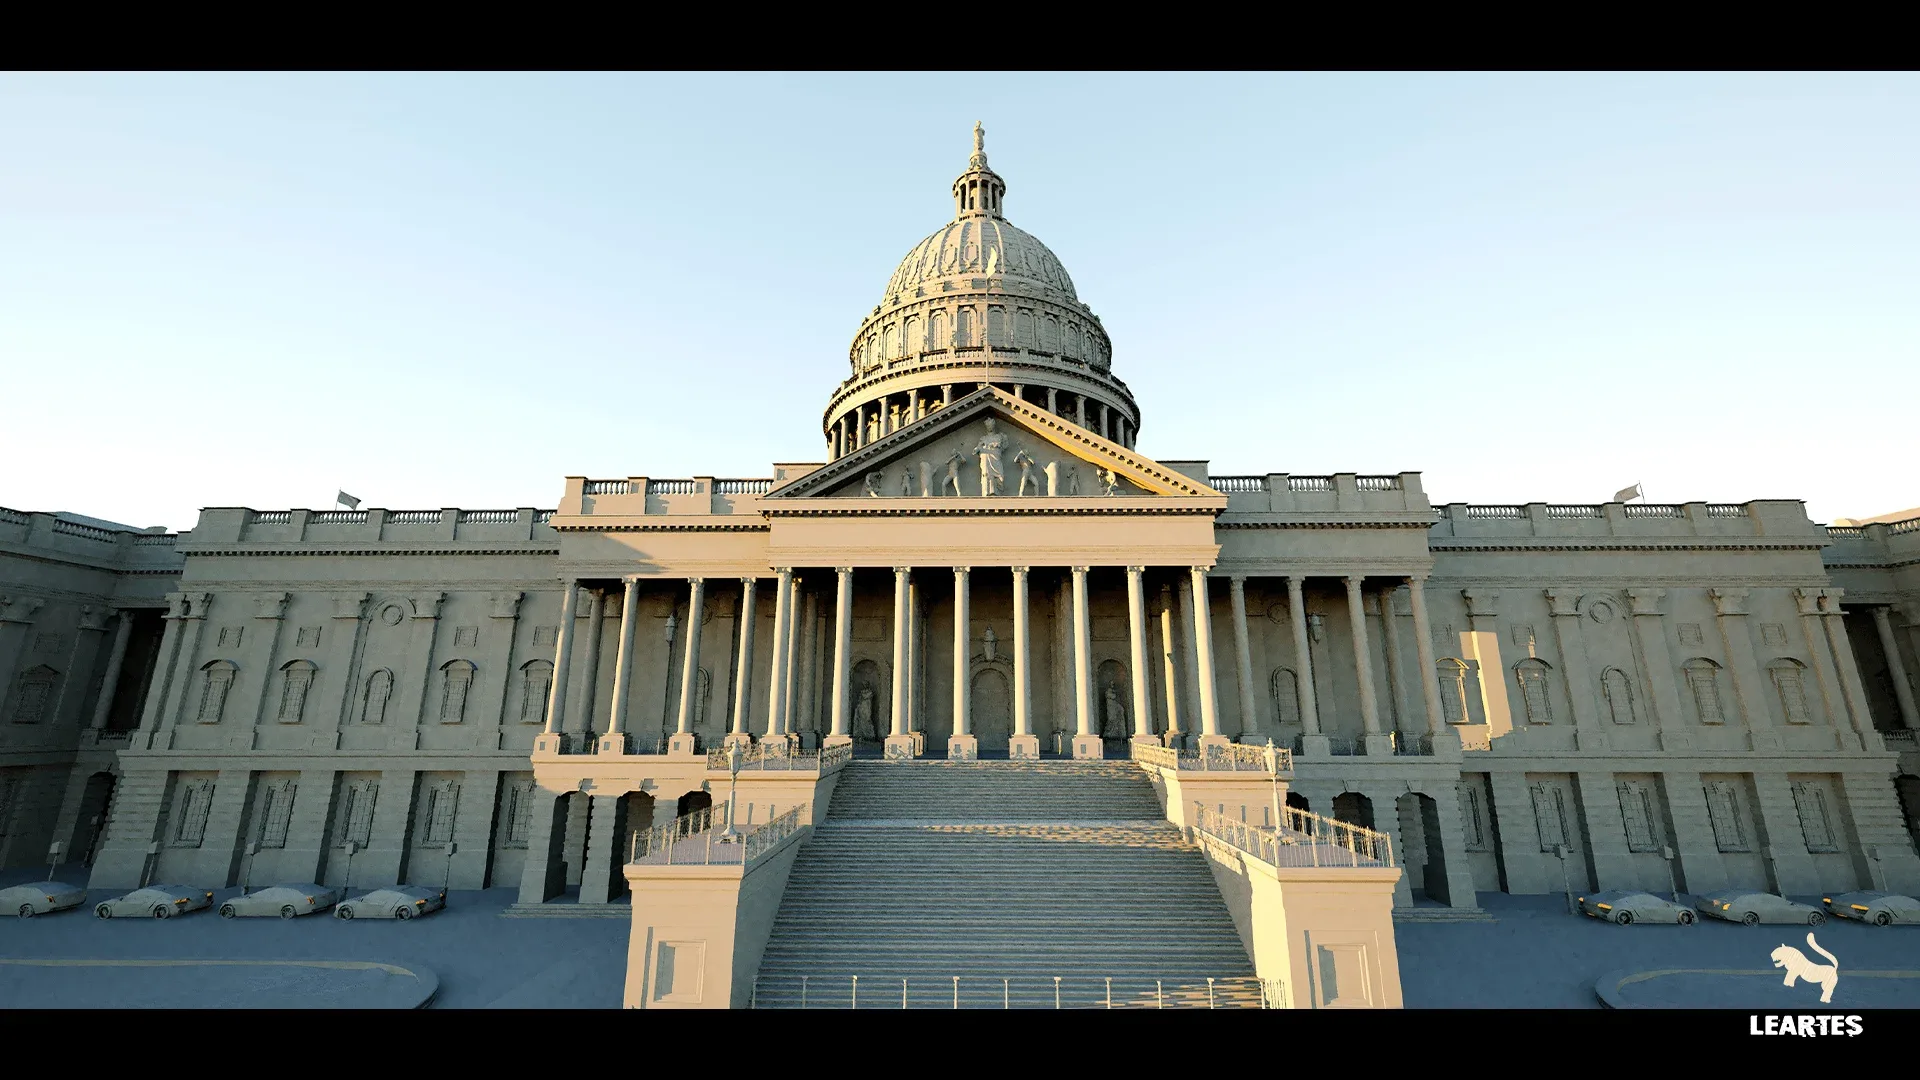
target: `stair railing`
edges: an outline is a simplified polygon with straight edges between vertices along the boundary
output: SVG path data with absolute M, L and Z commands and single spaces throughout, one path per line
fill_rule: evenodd
M 1183 1007 L 1190 1008 L 1287 1008 L 1289 1001 L 1284 981 L 1245 976 L 1213 977 L 1170 985 L 1162 979 L 1144 980 L 1103 977 L 1034 976 L 1028 978 L 1024 1008 L 1047 1008 L 1044 987 L 1051 982 L 1051 1009 L 1086 1008 L 1114 1009 Z M 830 1002 L 834 995 L 813 990 L 810 976 L 756 976 L 749 991 L 749 1009 L 789 1007 L 797 979 L 799 1008 L 838 1007 Z M 958 1010 L 968 986 L 975 995 L 991 984 L 992 979 L 949 976 L 949 1007 Z M 911 977 L 900 978 L 899 1008 L 912 1008 Z M 859 975 L 848 976 L 848 1008 L 859 1008 Z M 1001 977 L 1002 1009 L 1012 1009 L 1011 978 Z M 1132 987 L 1117 995 L 1115 983 L 1127 984 Z M 767 1005 L 760 1004 L 762 990 L 768 991 Z M 931 1005 L 923 992 L 922 1008 Z

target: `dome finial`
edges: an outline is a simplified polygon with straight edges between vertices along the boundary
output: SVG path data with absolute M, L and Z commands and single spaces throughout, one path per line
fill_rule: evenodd
M 984 165 L 986 161 L 986 156 L 984 152 L 984 127 L 977 120 L 973 130 L 973 151 L 971 159 L 971 163 L 975 165 Z

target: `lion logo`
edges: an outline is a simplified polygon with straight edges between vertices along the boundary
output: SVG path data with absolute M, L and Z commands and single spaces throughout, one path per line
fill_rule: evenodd
M 1809 946 L 1828 960 L 1830 964 L 1817 964 L 1797 949 L 1783 944 L 1772 951 L 1773 967 L 1785 969 L 1784 986 L 1793 987 L 1799 980 L 1822 988 L 1820 1002 L 1829 1004 L 1838 980 L 1838 958 L 1817 944 L 1814 933 L 1809 932 L 1806 939 Z

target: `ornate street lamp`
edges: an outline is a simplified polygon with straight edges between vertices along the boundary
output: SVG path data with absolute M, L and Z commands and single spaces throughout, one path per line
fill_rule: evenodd
M 742 835 L 734 827 L 738 774 L 741 768 L 743 756 L 740 743 L 736 741 L 728 744 L 727 757 L 730 776 L 729 792 L 726 808 L 726 827 L 716 839 L 723 843 L 733 843 L 739 841 Z

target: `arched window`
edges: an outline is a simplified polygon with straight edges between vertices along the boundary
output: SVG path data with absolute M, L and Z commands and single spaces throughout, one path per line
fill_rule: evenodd
M 12 722 L 26 724 L 38 723 L 47 718 L 47 709 L 53 698 L 53 690 L 58 680 L 58 672 L 46 665 L 39 665 L 22 673 L 15 681 L 9 715 Z M 8 822 L 0 818 L 0 828 L 4 828 Z
M 1634 724 L 1635 718 L 1630 679 L 1620 668 L 1609 668 L 1602 674 L 1601 685 L 1611 719 L 1616 724 Z
M 384 723 L 393 687 L 393 676 L 390 670 L 382 668 L 370 674 L 364 684 L 360 711 L 362 724 L 379 724 Z
M 883 329 L 882 342 L 882 359 L 891 360 L 896 358 L 900 355 L 898 338 L 896 328 L 893 324 L 889 324 Z
M 282 666 L 282 686 L 277 712 L 277 721 L 286 724 L 296 724 L 301 722 L 305 703 L 317 669 L 309 660 L 293 660 Z
M 228 660 L 214 660 L 203 667 L 201 703 L 196 718 L 196 722 L 209 724 L 221 722 L 225 705 L 238 668 Z
M 1005 309 L 999 306 L 989 306 L 988 311 L 988 343 L 995 347 L 1003 348 L 1011 345 L 1011 341 Z
M 1016 316 L 1016 345 L 1023 349 L 1032 349 L 1035 345 L 1035 328 L 1033 312 L 1027 309 L 1018 309 Z
M 1544 661 L 1532 656 L 1515 664 L 1515 671 L 1524 704 L 1528 723 L 1545 724 L 1552 722 L 1547 676 L 1551 669 Z
M 443 677 L 443 690 L 441 698 L 440 722 L 444 724 L 454 724 L 463 722 L 465 709 L 476 670 L 475 664 L 463 659 L 450 660 L 442 666 Z
M 1468 667 L 1461 659 L 1443 658 L 1436 663 L 1443 714 L 1449 724 L 1465 724 L 1469 722 L 1467 677 Z
M 921 321 L 918 316 L 910 316 L 905 320 L 902 336 L 903 351 L 905 355 L 911 356 L 916 354 L 924 348 Z
M 948 319 L 945 312 L 936 310 L 929 315 L 927 346 L 928 350 L 947 350 L 951 344 L 948 327 Z
M 1682 667 L 1694 701 L 1699 722 L 1703 724 L 1722 724 L 1724 719 L 1717 679 L 1720 666 L 1708 658 L 1698 657 L 1686 661 Z
M 1059 349 L 1060 325 L 1058 319 L 1050 315 L 1039 321 L 1039 342 L 1038 351 L 1049 354 L 1057 354 Z
M 1805 691 L 1804 665 L 1792 658 L 1780 657 L 1768 663 L 1767 668 L 1782 707 L 1784 717 L 1788 723 L 1803 724 L 1812 722 Z
M 1067 323 L 1064 330 L 1063 353 L 1068 359 L 1078 359 L 1082 356 L 1081 343 L 1081 335 L 1079 327 L 1072 323 Z
M 970 347 L 976 344 L 976 314 L 971 307 L 962 307 L 957 310 L 954 340 L 955 347 Z
M 520 704 L 518 714 L 521 723 L 545 725 L 554 668 L 552 662 L 544 659 L 537 659 L 528 662 L 521 667 L 522 681 Z
M 1269 690 L 1277 723 L 1282 726 L 1300 723 L 1297 677 L 1291 669 L 1281 667 L 1274 670 L 1270 677 Z

